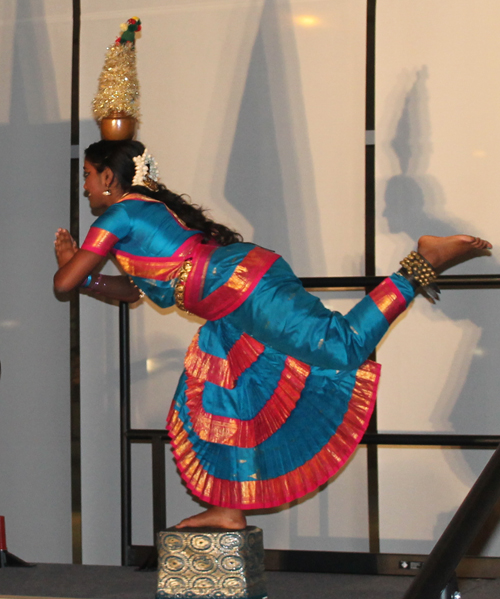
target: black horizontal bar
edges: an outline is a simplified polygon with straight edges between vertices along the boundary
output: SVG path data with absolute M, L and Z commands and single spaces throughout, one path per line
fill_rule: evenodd
M 374 287 L 381 283 L 386 277 L 382 276 L 346 276 L 344 277 L 303 277 L 300 279 L 304 287 L 308 289 L 364 289 L 368 287 Z M 460 276 L 450 275 L 445 275 L 438 277 L 437 282 L 438 286 L 444 289 L 490 288 L 500 288 L 500 275 L 464 275 Z
M 167 430 L 163 429 L 130 429 L 125 432 L 126 437 L 132 442 L 151 442 L 158 439 L 163 440 L 167 442 L 169 441 L 169 435 Z
M 428 446 L 468 447 L 482 449 L 496 449 L 500 444 L 500 436 L 496 435 L 470 435 L 456 434 L 434 433 L 366 433 L 361 440 L 361 444 L 394 445 Z
M 424 446 L 431 446 L 464 447 L 482 449 L 496 449 L 500 444 L 500 435 L 474 435 L 438 433 L 365 433 L 360 444 Z M 154 440 L 162 440 L 167 443 L 169 439 L 168 431 L 161 429 L 132 429 L 126 432 L 126 437 L 133 443 L 150 443 Z
M 443 275 L 438 277 L 436 283 L 443 288 L 471 288 L 475 287 L 480 288 L 493 288 L 500 287 L 500 275 L 464 275 L 460 276 L 452 275 Z

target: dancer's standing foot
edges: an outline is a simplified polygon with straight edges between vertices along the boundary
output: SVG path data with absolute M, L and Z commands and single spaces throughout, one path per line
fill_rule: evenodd
M 242 510 L 238 509 L 227 508 L 216 506 L 210 506 L 208 509 L 201 513 L 181 521 L 175 528 L 181 529 L 185 528 L 206 527 L 220 528 L 230 530 L 240 530 L 246 528 L 246 519 Z

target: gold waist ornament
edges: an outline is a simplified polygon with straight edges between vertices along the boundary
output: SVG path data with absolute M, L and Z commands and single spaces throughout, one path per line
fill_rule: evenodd
M 193 267 L 192 260 L 188 259 L 183 263 L 181 267 L 177 278 L 177 282 L 174 289 L 174 295 L 176 306 L 181 310 L 187 312 L 184 303 L 185 286 L 190 273 Z

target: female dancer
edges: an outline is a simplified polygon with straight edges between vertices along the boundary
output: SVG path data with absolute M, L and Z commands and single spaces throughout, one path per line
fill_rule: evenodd
M 239 530 L 247 525 L 243 510 L 274 507 L 307 494 L 329 479 L 346 461 L 363 436 L 374 406 L 380 367 L 367 359 L 394 320 L 408 306 L 420 285 L 435 294 L 430 285 L 436 270 L 443 271 L 448 263 L 492 246 L 486 241 L 465 235 L 446 237 L 423 236 L 418 243 L 418 250 L 403 261 L 401 270 L 388 278 L 344 316 L 326 309 L 318 299 L 306 292 L 285 261 L 273 252 L 242 241 L 239 235 L 207 218 L 202 211 L 159 184 L 155 162 L 139 141 L 101 141 L 88 147 L 84 164 L 85 188 L 92 210 L 100 213 L 79 250 L 66 229 L 57 230 L 55 246 L 59 268 L 53 280 L 56 291 L 66 292 L 79 287 L 112 299 L 135 302 L 144 294 L 161 307 L 176 306 L 206 319 L 187 351 L 185 365 L 167 421 L 177 465 L 189 489 L 210 507 L 205 511 L 181 522 L 178 527 L 212 526 Z M 124 277 L 93 274 L 109 251 L 114 255 L 125 273 Z

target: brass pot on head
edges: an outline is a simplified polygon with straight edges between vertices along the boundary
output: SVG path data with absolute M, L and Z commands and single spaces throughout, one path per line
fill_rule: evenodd
M 135 137 L 137 125 L 137 119 L 129 116 L 122 112 L 113 112 L 107 117 L 102 118 L 100 125 L 102 139 L 111 140 L 130 140 Z

